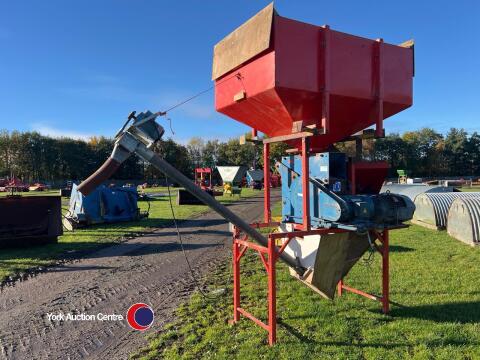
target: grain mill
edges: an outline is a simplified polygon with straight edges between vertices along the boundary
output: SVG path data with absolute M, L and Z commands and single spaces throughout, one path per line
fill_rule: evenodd
M 268 136 L 263 142 L 264 164 L 270 164 L 269 145 L 276 142 L 287 142 L 291 147 L 277 165 L 282 181 L 282 221 L 272 223 L 270 207 L 270 187 L 265 185 L 264 222 L 254 227 L 276 227 L 279 231 L 269 235 L 268 247 L 261 247 L 248 241 L 248 237 L 239 231 L 235 232 L 233 249 L 234 275 L 234 321 L 239 321 L 241 314 L 268 330 L 270 345 L 276 341 L 275 276 L 275 263 L 279 253 L 289 254 L 305 272 L 301 274 L 292 268 L 292 274 L 325 297 L 332 298 L 336 292 L 350 291 L 382 302 L 384 313 L 389 311 L 388 286 L 388 231 L 405 226 L 403 222 L 412 218 L 414 206 L 411 200 L 405 196 L 396 194 L 378 194 L 387 174 L 388 164 L 384 162 L 368 162 L 361 159 L 363 138 L 384 136 L 383 121 L 412 105 L 412 86 L 414 71 L 413 41 L 398 45 L 387 44 L 380 39 L 371 40 L 333 30 L 326 26 L 315 26 L 279 16 L 271 4 L 218 43 L 214 48 L 213 71 L 216 110 L 252 128 L 253 137 L 259 131 Z M 269 279 L 269 300 L 268 323 L 264 323 L 242 308 L 240 302 L 240 259 L 247 249 L 258 251 L 267 271 Z M 354 264 L 370 248 L 378 250 L 383 257 L 383 292 L 381 296 L 372 295 L 345 285 L 343 279 Z M 356 141 L 357 155 L 354 159 L 333 150 L 333 144 L 343 141 Z M 264 182 L 269 183 L 269 166 L 265 166 Z

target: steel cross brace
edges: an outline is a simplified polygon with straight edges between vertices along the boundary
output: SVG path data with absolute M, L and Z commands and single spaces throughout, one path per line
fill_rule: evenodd
M 389 295 L 389 231 L 387 230 L 382 231 L 382 232 L 374 230 L 373 232 L 382 245 L 378 246 L 374 241 L 373 243 L 375 247 L 376 251 L 378 251 L 382 257 L 382 296 L 379 296 L 365 292 L 361 290 L 345 285 L 344 280 L 340 280 L 337 286 L 337 294 L 339 297 L 343 295 L 343 290 L 348 291 L 367 298 L 378 301 L 382 302 L 382 310 L 384 314 L 388 314 L 390 310 Z

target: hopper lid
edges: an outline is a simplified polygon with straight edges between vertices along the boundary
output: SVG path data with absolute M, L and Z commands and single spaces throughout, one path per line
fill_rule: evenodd
M 242 64 L 270 47 L 273 20 L 275 15 L 277 15 L 272 2 L 258 13 L 227 36 L 215 45 L 214 50 L 212 74 L 212 80 L 216 80 L 223 75 Z

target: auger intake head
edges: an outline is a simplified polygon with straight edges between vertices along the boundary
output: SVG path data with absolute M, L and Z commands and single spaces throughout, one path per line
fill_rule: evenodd
M 117 140 L 126 133 L 128 133 L 133 136 L 138 140 L 145 144 L 149 148 L 155 144 L 156 142 L 160 140 L 164 133 L 163 127 L 158 124 L 155 120 L 159 115 L 163 115 L 165 113 L 153 113 L 149 111 L 141 112 L 138 116 L 134 110 L 128 117 L 126 124 L 122 128 L 116 136 L 116 140 Z M 127 126 L 133 118 L 133 123 L 127 127 Z
M 138 116 L 135 111 L 130 113 L 127 120 L 115 137 L 115 145 L 111 155 L 98 170 L 78 186 L 78 190 L 84 195 L 88 195 L 98 186 L 113 175 L 118 169 L 121 164 L 129 158 L 132 153 L 134 153 L 138 146 L 142 145 L 150 149 L 158 141 L 159 141 L 164 133 L 164 129 L 154 120 L 159 116 L 165 114 L 160 112 L 154 113 L 147 111 L 139 113 Z

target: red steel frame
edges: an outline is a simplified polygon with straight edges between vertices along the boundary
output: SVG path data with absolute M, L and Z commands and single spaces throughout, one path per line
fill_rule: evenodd
M 314 234 L 318 235 L 335 232 L 345 232 L 345 230 L 321 229 L 306 231 L 299 230 L 286 233 L 270 233 L 268 236 L 268 247 L 259 245 L 248 240 L 248 236 L 240 234 L 238 230 L 234 227 L 233 242 L 233 263 L 234 285 L 233 291 L 234 309 L 233 323 L 240 321 L 240 314 L 251 320 L 264 329 L 268 331 L 268 341 L 271 346 L 276 343 L 276 327 L 277 323 L 276 312 L 276 263 L 279 257 L 292 238 L 305 236 Z M 247 250 L 250 249 L 257 251 L 267 273 L 268 279 L 268 310 L 267 323 L 257 318 L 246 310 L 241 307 L 240 294 L 240 260 Z M 259 223 L 251 224 L 252 227 L 256 228 L 275 227 L 281 225 L 278 221 L 268 223 Z M 279 248 L 276 244 L 276 239 L 286 239 Z
M 311 229 L 309 218 L 309 202 L 304 200 L 303 211 L 303 224 L 294 224 L 294 231 L 285 233 L 268 233 L 268 247 L 262 246 L 247 240 L 248 236 L 241 233 L 234 227 L 233 238 L 233 273 L 234 281 L 233 294 L 234 310 L 233 323 L 239 322 L 241 315 L 251 320 L 268 332 L 268 341 L 271 346 L 276 343 L 276 327 L 277 323 L 276 312 L 276 263 L 279 257 L 292 238 L 305 236 L 348 231 L 339 229 Z M 241 307 L 240 294 L 240 260 L 248 249 L 257 251 L 267 273 L 268 279 L 268 311 L 267 322 L 260 320 Z M 382 256 L 382 296 L 377 296 L 345 285 L 343 279 L 338 283 L 337 290 L 338 295 L 341 296 L 344 290 L 351 292 L 382 303 L 382 309 L 384 313 L 389 313 L 389 230 L 373 231 L 373 244 L 375 248 Z M 264 143 L 263 155 L 264 163 L 264 222 L 250 225 L 255 228 L 279 227 L 280 222 L 271 222 L 271 204 L 269 183 L 270 179 L 269 167 L 270 155 L 269 143 Z M 303 136 L 301 153 L 302 159 L 302 174 L 309 174 L 308 160 L 309 146 L 308 137 Z M 302 185 L 303 199 L 309 199 L 309 179 L 304 175 Z M 276 239 L 286 239 L 279 248 L 276 244 Z M 376 243 L 376 238 L 380 240 L 381 246 Z

